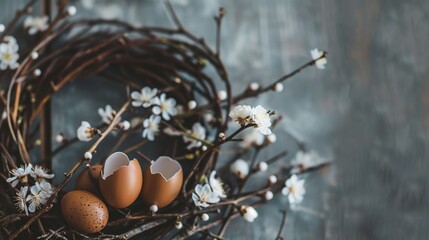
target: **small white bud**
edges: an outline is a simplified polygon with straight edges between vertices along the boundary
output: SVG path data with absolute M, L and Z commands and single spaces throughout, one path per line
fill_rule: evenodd
M 57 136 L 56 134 L 55 140 L 56 138 L 56 142 L 61 143 L 64 141 L 64 135 L 62 134 L 58 134 Z
M 180 83 L 183 81 L 178 77 L 177 76 L 174 80 L 175 82 L 179 84 Z
M 125 120 L 125 121 L 122 122 L 122 130 L 126 131 L 129 130 L 130 126 L 131 126 L 130 122 Z
M 203 145 L 202 147 L 202 151 L 207 151 L 207 149 L 208 149 L 206 145 Z
M 220 132 L 219 134 L 219 138 L 222 139 L 224 139 L 226 137 L 225 134 L 226 133 Z
M 254 82 L 249 85 L 250 90 L 255 91 L 259 89 L 260 85 L 258 83 Z
M 268 164 L 265 162 L 261 162 L 259 163 L 258 163 L 257 167 L 258 171 L 264 172 L 265 171 L 268 169 Z
M 3 32 L 5 30 L 5 26 L 2 24 L 0 24 L 0 32 Z
M 246 178 L 249 173 L 249 164 L 245 161 L 241 159 L 237 159 L 233 164 L 231 164 L 230 168 L 231 172 L 235 175 L 240 179 L 242 179 Z
M 269 134 L 267 137 L 267 141 L 272 144 L 273 143 L 277 142 L 276 141 L 276 135 L 272 133 L 273 134 Z
M 37 77 L 41 75 L 42 73 L 40 69 L 35 69 L 33 73 L 35 77 L 36 75 Z
M 274 192 L 268 191 L 267 191 L 264 196 L 265 200 L 269 201 L 269 200 L 273 199 L 274 194 L 272 193 Z
M 240 209 L 241 212 L 244 219 L 249 222 L 253 222 L 258 216 L 258 214 L 256 210 L 252 207 L 251 206 L 243 205 Z
M 88 168 L 91 166 L 89 165 L 91 164 L 87 163 L 84 165 Z
M 7 112 L 5 109 L 2 114 L 1 119 L 3 120 L 7 118 Z
M 32 52 L 31 53 L 31 57 L 33 60 L 38 59 L 39 55 L 38 52 L 34 51 Z
M 190 110 L 195 109 L 197 105 L 196 101 L 192 100 L 188 102 L 188 107 Z
M 86 158 L 84 159 L 91 160 L 92 158 L 92 153 L 90 152 L 85 152 L 84 157 Z
M 70 16 L 74 16 L 77 12 L 77 10 L 75 6 L 69 6 L 67 9 L 67 14 Z
M 151 205 L 150 208 L 150 210 L 152 213 L 156 213 L 158 210 L 158 206 L 156 205 Z
M 270 175 L 268 181 L 269 179 L 269 183 L 271 184 L 275 184 L 277 181 L 277 177 L 274 175 Z
M 218 99 L 222 101 L 226 99 L 227 98 L 227 94 L 225 90 L 221 90 L 217 92 L 217 95 Z
M 283 84 L 281 83 L 276 83 L 274 87 L 274 90 L 277 92 L 282 92 L 283 90 Z
M 178 221 L 175 223 L 175 228 L 178 229 L 182 229 L 183 225 L 182 222 Z
M 209 219 L 209 215 L 207 213 L 203 213 L 201 216 L 201 219 L 204 221 L 208 221 Z

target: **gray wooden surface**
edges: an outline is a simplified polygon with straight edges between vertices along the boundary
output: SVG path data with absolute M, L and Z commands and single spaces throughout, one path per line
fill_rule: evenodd
M 427 62 L 429 58 L 428 41 L 429 1 L 375 0 L 346 1 L 342 0 L 246 0 L 222 1 L 172 0 L 180 18 L 191 31 L 205 37 L 213 45 L 214 41 L 214 24 L 211 18 L 220 5 L 227 9 L 222 36 L 222 56 L 229 71 L 236 91 L 241 90 L 245 84 L 255 81 L 266 84 L 310 59 L 309 50 L 315 47 L 329 51 L 327 70 L 309 69 L 285 84 L 285 92 L 263 96 L 255 101 L 288 116 L 277 130 L 279 140 L 275 147 L 263 153 L 262 157 L 271 156 L 285 148 L 293 152 L 296 148 L 286 132 L 292 132 L 328 158 L 333 159 L 334 165 L 327 171 L 306 177 L 307 194 L 300 208 L 288 214 L 284 237 L 288 239 L 427 239 L 429 215 L 428 175 L 429 89 Z M 137 24 L 170 26 L 162 1 L 151 0 L 105 1 L 84 1 L 79 5 L 78 16 L 93 16 L 125 19 Z M 92 110 L 108 102 L 119 107 L 120 101 L 112 102 L 111 98 L 120 98 L 121 94 L 110 91 L 97 92 L 95 99 L 90 89 L 83 91 L 71 86 L 54 104 L 57 116 L 54 127 L 72 136 L 83 115 L 87 121 L 98 119 Z M 256 223 L 250 224 L 240 219 L 235 220 L 227 235 L 228 239 L 273 239 L 280 223 L 278 209 L 285 205 L 286 198 L 276 197 L 271 204 L 261 208 Z M 10 19 L 16 7 L 25 1 L 2 1 L 0 5 L 0 23 Z M 73 162 L 66 155 L 55 160 L 56 171 L 61 172 Z

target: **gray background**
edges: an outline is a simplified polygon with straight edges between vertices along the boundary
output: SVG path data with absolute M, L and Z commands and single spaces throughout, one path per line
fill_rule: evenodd
M 287 82 L 283 93 L 273 93 L 260 97 L 257 102 L 269 108 L 286 114 L 286 119 L 276 131 L 278 138 L 276 145 L 263 153 L 262 157 L 272 156 L 283 149 L 296 150 L 287 132 L 291 132 L 335 163 L 329 170 L 306 176 L 307 193 L 301 207 L 288 213 L 284 237 L 288 239 L 426 239 L 429 232 L 426 226 L 429 215 L 428 176 L 429 88 L 427 62 L 429 58 L 428 41 L 429 1 L 395 0 L 306 0 L 245 0 L 223 1 L 171 0 L 179 16 L 191 32 L 204 37 L 210 44 L 214 43 L 214 25 L 212 17 L 221 5 L 227 9 L 222 34 L 222 57 L 233 81 L 235 92 L 241 91 L 246 84 L 254 81 L 266 84 L 310 59 L 309 50 L 316 47 L 329 53 L 327 69 L 322 71 L 312 68 Z M 78 17 L 93 16 L 124 19 L 136 24 L 172 26 L 161 1 L 96 1 L 86 0 L 78 4 Z M 112 92 L 99 92 L 97 98 L 89 106 L 85 99 L 76 100 L 76 94 L 86 95 L 71 86 L 61 98 L 55 101 L 54 106 L 57 116 L 54 128 L 72 136 L 83 115 L 85 120 L 98 119 L 92 110 L 108 102 L 112 98 L 123 95 Z M 276 197 L 271 204 L 258 209 L 260 217 L 252 224 L 236 219 L 225 237 L 232 239 L 273 239 L 280 223 L 278 209 L 285 206 L 286 198 Z M 24 1 L 4 1 L 0 2 L 0 22 L 6 22 Z M 57 157 L 54 168 L 59 172 L 71 164 L 71 160 Z M 112 104 L 117 108 L 121 103 L 117 101 Z

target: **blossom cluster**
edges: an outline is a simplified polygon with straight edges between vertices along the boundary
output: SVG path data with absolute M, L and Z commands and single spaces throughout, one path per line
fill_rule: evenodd
M 11 176 L 6 181 L 12 185 L 12 187 L 17 187 L 20 183 L 20 188 L 15 197 L 15 203 L 18 210 L 25 213 L 28 216 L 29 212 L 33 213 L 39 208 L 44 205 L 53 193 L 54 189 L 47 179 L 52 179 L 54 176 L 54 174 L 47 174 L 48 171 L 42 167 L 37 165 L 33 167 L 31 164 L 27 164 L 11 171 Z M 30 182 L 29 175 L 33 181 Z
M 152 115 L 144 120 L 143 123 L 144 130 L 143 131 L 142 137 L 147 139 L 153 142 L 156 134 L 160 131 L 160 127 L 161 119 L 168 121 L 174 116 L 178 113 L 177 107 L 176 100 L 172 98 L 167 98 L 166 93 L 161 93 L 158 97 L 158 89 L 154 88 L 145 87 L 138 91 L 133 91 L 131 94 L 132 101 L 131 105 L 135 107 L 152 108 Z
M 220 201 L 220 198 L 225 198 L 227 197 L 225 191 L 222 180 L 220 178 L 216 178 L 216 171 L 212 171 L 208 179 L 206 179 L 205 184 L 198 184 L 196 185 L 193 193 L 192 194 L 192 199 L 194 203 L 197 207 L 201 207 L 203 208 L 207 207 L 211 204 L 216 203 Z
M 7 36 L 3 38 L 4 42 L 0 43 L 0 70 L 6 70 L 7 68 L 12 69 L 16 69 L 19 65 L 17 61 L 19 58 L 18 49 L 19 51 L 19 46 L 15 38 L 11 36 Z
M 271 126 L 271 120 L 270 118 L 271 112 L 266 109 L 260 105 L 253 107 L 246 105 L 238 105 L 233 108 L 229 114 L 232 120 L 242 126 L 250 125 L 254 125 L 254 126 L 260 133 L 264 135 L 268 135 L 272 133 L 269 127 Z

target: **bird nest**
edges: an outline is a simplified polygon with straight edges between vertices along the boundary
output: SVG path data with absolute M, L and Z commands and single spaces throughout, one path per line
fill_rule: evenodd
M 314 163 L 298 161 L 287 165 L 276 174 L 268 177 L 265 186 L 255 189 L 244 188 L 250 177 L 257 172 L 265 171 L 269 165 L 283 158 L 288 153 L 282 152 L 269 159 L 258 159 L 258 153 L 275 142 L 275 135 L 270 131 L 282 117 L 260 106 L 238 105 L 241 100 L 272 91 L 283 91 L 283 82 L 309 66 L 323 66 L 326 56 L 325 52 L 316 52 L 312 60 L 267 86 L 252 83 L 240 93 L 233 95 L 228 74 L 220 57 L 220 32 L 224 9 L 220 9 L 215 18 L 217 36 L 215 48 L 211 48 L 204 39 L 196 36 L 182 25 L 167 1 L 166 6 L 175 24 L 173 28 L 137 26 L 118 20 L 87 19 L 69 21 L 68 17 L 76 13 L 76 9 L 59 0 L 55 17 L 29 17 L 32 7 L 37 1 L 33 0 L 20 10 L 4 30 L 1 36 L 0 106 L 0 134 L 2 205 L 0 221 L 2 236 L 11 238 L 94 238 L 125 239 L 136 236 L 148 238 L 185 238 L 191 236 L 221 238 L 233 218 L 240 216 L 251 223 L 257 216 L 256 206 L 269 202 L 275 194 L 282 192 L 292 204 L 303 199 L 303 181 L 295 176 L 326 166 L 326 161 Z M 98 110 L 103 123 L 96 127 L 85 121 L 83 115 L 75 136 L 55 135 L 61 130 L 51 129 L 57 115 L 51 108 L 52 102 L 64 87 L 80 80 L 90 81 L 94 75 L 122 86 L 116 90 L 126 93 L 122 106 L 115 111 L 110 105 Z M 67 211 L 70 193 L 81 191 L 93 198 L 97 205 L 89 209 L 105 208 L 107 212 L 89 214 L 102 222 L 100 228 L 86 229 L 71 219 Z M 85 142 L 87 146 L 70 170 L 54 184 L 51 180 L 56 173 L 51 173 L 53 158 L 60 152 L 74 151 L 69 148 L 78 142 Z M 222 156 L 232 160 L 220 166 L 218 158 L 225 143 L 240 144 L 245 149 L 234 156 Z M 12 37 L 11 32 L 17 29 L 17 25 L 25 16 L 24 28 L 37 39 L 30 44 Z M 163 149 L 157 160 L 148 157 L 148 143 Z M 80 175 L 75 189 L 67 193 L 65 189 L 74 175 Z M 81 208 L 70 214 L 82 222 L 89 220 Z M 118 197 L 132 193 L 136 195 L 124 205 Z M 131 172 L 125 171 L 133 166 L 128 156 L 136 157 L 138 167 Z M 301 157 L 313 156 L 301 141 Z M 108 148 L 112 155 L 98 156 L 98 148 Z M 251 150 L 251 161 L 236 160 Z M 114 146 L 103 146 L 107 137 L 114 138 Z M 105 193 L 116 187 L 113 177 L 119 178 L 119 190 Z M 287 211 L 282 211 L 284 217 L 278 235 L 280 239 Z M 165 182 L 155 179 L 156 171 L 164 178 Z M 135 134 L 144 136 L 137 141 L 130 140 Z M 52 139 L 56 139 L 59 147 L 53 148 Z M 238 137 L 241 132 L 247 132 L 243 139 Z M 87 176 L 89 182 L 80 183 Z M 108 173 L 113 168 L 110 181 Z M 121 177 L 119 171 L 127 173 Z

